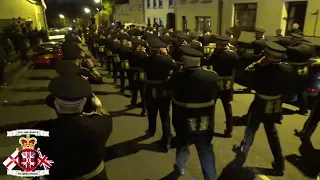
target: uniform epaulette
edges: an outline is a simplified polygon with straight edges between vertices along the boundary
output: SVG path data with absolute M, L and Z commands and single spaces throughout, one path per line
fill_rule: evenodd
M 256 67 L 259 63 L 260 62 L 255 62 L 251 64 L 246 68 L 245 69 L 245 70 L 251 72 L 256 71 Z

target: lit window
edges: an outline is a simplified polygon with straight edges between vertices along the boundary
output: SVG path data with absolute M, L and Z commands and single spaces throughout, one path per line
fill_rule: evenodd
M 140 0 L 138 2 L 138 9 L 141 10 L 142 8 L 142 1 Z
M 161 27 L 163 24 L 163 18 L 160 18 L 159 21 L 160 21 L 159 24 Z
M 210 28 L 211 26 L 211 17 L 209 16 L 202 17 L 200 16 L 196 16 L 196 29 L 197 31 L 201 31 L 205 29 L 206 28 Z

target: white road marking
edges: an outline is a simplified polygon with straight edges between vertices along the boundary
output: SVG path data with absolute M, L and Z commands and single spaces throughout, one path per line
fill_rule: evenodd
M 252 170 L 257 176 L 258 177 L 263 180 L 271 180 L 271 179 L 267 177 L 268 176 L 262 174 L 257 168 L 252 168 Z

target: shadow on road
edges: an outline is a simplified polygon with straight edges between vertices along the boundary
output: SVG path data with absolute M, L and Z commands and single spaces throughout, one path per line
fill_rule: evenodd
M 257 177 L 256 176 L 252 171 L 250 168 L 241 168 L 237 167 L 236 162 L 233 160 L 223 169 L 219 177 L 218 176 L 218 180 L 253 180 Z
M 282 111 L 283 115 L 291 115 L 296 114 L 296 111 L 286 108 L 282 108 Z
M 122 93 L 118 91 L 119 92 L 113 92 L 99 91 L 94 91 L 92 92 L 96 95 L 119 95 L 123 96 L 127 98 L 130 98 L 131 96 L 127 94 Z
M 32 100 L 26 100 L 15 102 L 6 102 L 2 103 L 2 106 L 6 106 L 4 107 L 11 106 L 22 106 L 37 105 L 44 105 L 45 103 L 45 99 L 36 99 Z
M 314 148 L 311 141 L 306 141 L 304 142 L 303 142 L 299 148 L 299 149 L 301 156 L 297 155 L 298 154 L 293 154 L 286 156 L 287 161 L 296 167 L 301 172 L 306 176 L 312 178 L 316 178 L 320 171 L 320 150 Z
M 149 138 L 149 136 L 145 135 L 144 135 L 134 139 L 117 144 L 107 147 L 106 146 L 104 160 L 105 162 L 118 158 L 126 156 L 133 154 L 135 154 L 141 150 L 141 148 L 139 148 L 138 143 L 145 140 Z
M 36 125 L 34 124 L 36 124 L 41 121 L 30 121 L 28 122 L 24 122 L 9 124 L 1 126 L 0 127 L 0 133 L 6 133 L 8 131 L 19 129 L 30 129 Z
M 54 79 L 54 77 L 48 76 L 32 76 L 25 78 L 28 80 L 50 80 Z
M 31 87 L 27 88 L 13 89 L 11 89 L 11 91 L 20 92 L 46 92 L 48 91 L 48 87 Z
M 118 117 L 123 116 L 126 112 L 131 110 L 134 109 L 135 109 L 135 107 L 129 106 L 125 108 L 125 109 L 117 111 L 111 111 L 109 112 L 112 117 Z
M 246 126 L 249 118 L 248 114 L 241 116 L 233 116 L 234 126 Z

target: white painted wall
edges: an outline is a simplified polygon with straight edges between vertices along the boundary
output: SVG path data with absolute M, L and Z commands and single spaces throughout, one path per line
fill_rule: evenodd
M 43 15 L 44 8 L 41 6 L 33 4 L 27 0 L 1 0 L 0 5 L 0 19 L 9 19 L 16 18 L 20 17 L 27 20 L 32 20 L 33 22 L 33 26 L 38 28 L 45 27 L 45 21 Z

